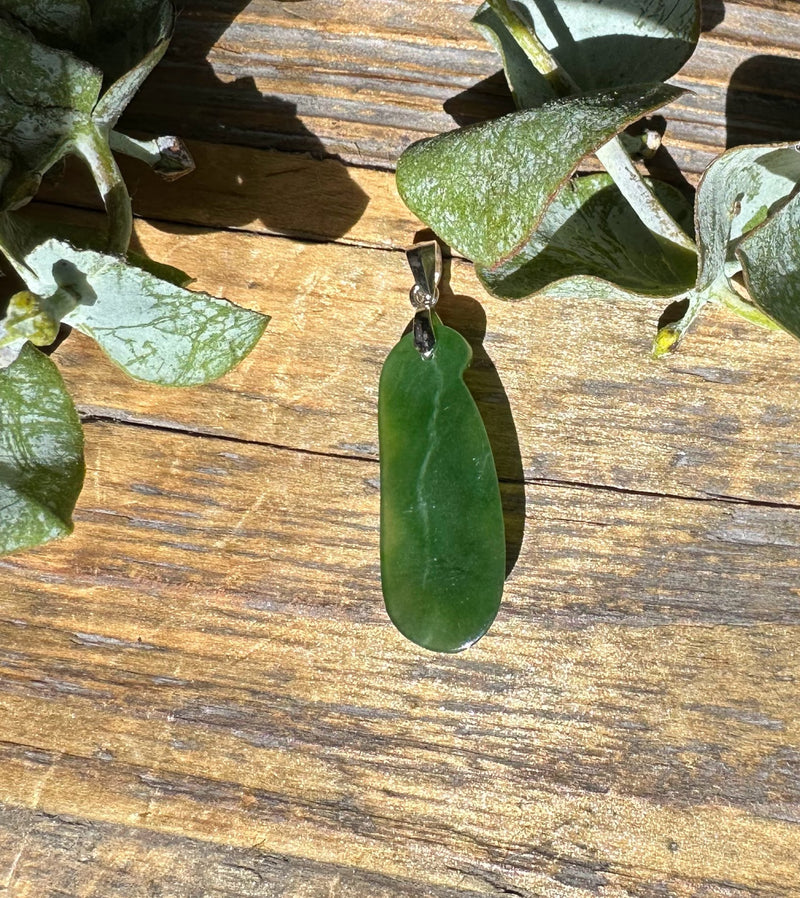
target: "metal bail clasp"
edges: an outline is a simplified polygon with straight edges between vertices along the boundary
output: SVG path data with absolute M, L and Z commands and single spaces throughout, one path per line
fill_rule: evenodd
M 439 297 L 438 285 L 441 277 L 442 261 L 440 246 L 437 241 L 428 241 L 414 245 L 406 251 L 407 259 L 415 282 L 410 291 L 410 301 L 416 312 L 413 325 L 415 347 L 424 359 L 431 358 L 435 345 L 435 337 L 431 320 L 430 312 L 437 302 Z

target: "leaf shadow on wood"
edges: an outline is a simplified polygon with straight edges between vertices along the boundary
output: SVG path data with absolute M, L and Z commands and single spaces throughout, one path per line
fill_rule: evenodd
M 443 108 L 454 120 L 458 126 L 462 127 L 500 117 L 515 111 L 516 107 L 507 83 L 504 71 L 500 70 L 491 76 L 480 81 L 444 102 Z
M 726 105 L 727 148 L 750 144 L 785 142 L 800 139 L 800 60 L 770 55 L 754 56 L 738 66 L 732 76 L 727 90 Z
M 684 195 L 691 205 L 694 205 L 695 190 L 671 155 L 668 149 L 662 143 L 650 158 L 641 158 L 641 164 L 649 176 L 669 184 L 676 188 Z M 668 123 L 666 117 L 662 115 L 653 115 L 640 120 L 626 129 L 625 134 L 640 136 L 646 130 L 656 131 L 663 140 L 668 127 Z
M 505 526 L 506 552 L 506 578 L 513 571 L 520 554 L 524 533 L 526 503 L 524 473 L 517 432 L 508 397 L 499 374 L 484 345 L 487 327 L 486 315 L 480 303 L 470 296 L 455 294 L 450 287 L 451 258 L 444 258 L 439 300 L 436 309 L 444 324 L 458 331 L 468 342 L 472 351 L 472 361 L 464 376 L 464 380 L 476 403 L 485 426 L 492 450 L 500 486 Z M 415 242 L 434 238 L 431 231 L 425 230 L 415 234 Z
M 712 31 L 715 27 L 723 22 L 725 17 L 725 9 L 724 0 L 702 0 L 701 5 L 701 19 L 700 30 L 704 33 Z
M 215 144 L 213 159 L 198 159 L 198 164 L 215 166 L 213 191 L 225 201 L 214 207 L 221 227 L 236 227 L 261 219 L 268 230 L 318 239 L 334 239 L 343 235 L 361 218 L 369 198 L 349 176 L 346 166 L 336 157 L 326 152 L 321 141 L 299 119 L 295 102 L 262 93 L 252 75 L 226 80 L 224 64 L 212 64 L 213 51 L 224 57 L 223 38 L 249 4 L 249 0 L 186 0 L 180 10 L 170 48 L 119 121 L 119 131 L 136 133 L 171 134 Z M 227 157 L 220 144 L 238 145 L 306 154 L 324 160 L 312 182 L 307 166 L 287 160 L 277 172 L 273 166 L 256 171 L 243 166 L 240 160 L 255 157 L 232 151 Z M 192 190 L 192 175 L 169 187 L 170 191 Z M 255 47 L 259 35 L 255 31 L 252 39 Z

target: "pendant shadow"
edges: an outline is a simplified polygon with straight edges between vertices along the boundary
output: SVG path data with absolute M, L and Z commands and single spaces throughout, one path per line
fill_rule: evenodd
M 486 316 L 480 303 L 472 297 L 454 293 L 450 287 L 450 259 L 444 258 L 440 288 L 440 297 L 436 309 L 443 322 L 461 333 L 470 345 L 473 354 L 472 363 L 463 377 L 476 403 L 485 426 L 494 457 L 500 487 L 505 527 L 506 553 L 506 578 L 512 573 L 520 553 L 524 534 L 526 507 L 524 473 L 517 432 L 508 398 L 497 370 L 484 346 L 486 331 Z

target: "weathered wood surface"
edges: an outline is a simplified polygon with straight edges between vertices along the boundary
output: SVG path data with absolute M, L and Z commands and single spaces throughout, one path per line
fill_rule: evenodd
M 619 303 L 611 314 L 606 304 L 522 302 L 508 303 L 486 296 L 468 262 L 453 259 L 440 307 L 443 317 L 472 341 L 476 357 L 469 379 L 483 410 L 503 478 L 579 482 L 627 490 L 703 498 L 715 496 L 800 507 L 800 483 L 796 475 L 800 448 L 800 372 L 795 341 L 787 335 L 762 331 L 721 310 L 708 313 L 677 353 L 658 363 L 648 356 L 664 301 Z M 162 427 L 184 429 L 312 452 L 377 457 L 377 385 L 382 361 L 409 321 L 408 277 L 404 254 L 354 246 L 304 242 L 190 228 L 141 224 L 136 233 L 144 251 L 197 277 L 194 286 L 275 315 L 261 343 L 239 368 L 215 384 L 194 390 L 191 402 L 184 390 L 144 389 L 112 366 L 90 340 L 75 334 L 54 355 L 82 412 Z M 371 202 L 379 209 L 393 202 L 375 194 Z M 414 235 L 412 222 L 398 236 Z M 379 229 L 369 240 L 380 242 Z M 88 223 L 93 216 L 74 217 Z
M 144 894 L 166 874 L 167 894 L 233 894 L 260 869 L 275 868 L 251 894 L 282 894 L 273 878 L 310 879 L 310 893 L 297 884 L 288 894 L 372 894 L 373 880 L 389 894 L 572 894 L 694 894 L 701 883 L 708 894 L 796 894 L 800 845 L 795 630 L 798 545 L 770 539 L 775 532 L 792 532 L 797 512 L 714 501 L 695 502 L 552 485 L 527 486 L 528 529 L 500 619 L 477 649 L 459 657 L 439 657 L 411 648 L 393 631 L 381 612 L 377 564 L 377 464 L 99 422 L 87 427 L 91 476 L 82 497 L 76 536 L 58 546 L 6 559 L 0 567 L 15 596 L 3 615 L 3 728 L 0 797 L 23 829 L 5 840 L 16 895 L 43 894 L 58 881 L 46 849 L 90 857 L 75 894 Z M 219 847 L 201 869 L 215 884 L 170 891 L 169 884 L 205 840 Z M 141 846 L 161 863 L 111 891 L 114 868 Z M 235 858 L 226 880 L 217 857 Z
M 657 364 L 647 356 L 660 305 L 504 304 L 483 293 L 468 262 L 453 259 L 442 304 L 444 317 L 472 340 L 477 359 L 469 378 L 490 431 L 503 484 L 511 571 L 499 620 L 480 644 L 461 656 L 437 657 L 405 643 L 383 615 L 378 568 L 377 383 L 381 362 L 409 320 L 403 253 L 419 225 L 397 199 L 390 173 L 243 146 L 194 144 L 199 172 L 167 187 L 135 164 L 125 168 L 138 212 L 137 239 L 145 251 L 196 276 L 196 285 L 273 315 L 266 336 L 243 365 L 215 385 L 190 391 L 158 390 L 127 381 L 87 340 L 74 334 L 53 354 L 86 420 L 88 474 L 71 539 L 0 560 L 0 895 L 18 898 L 237 898 L 548 896 L 552 898 L 800 896 L 800 383 L 797 343 L 716 313 L 705 318 L 677 354 Z M 385 165 L 409 138 L 451 126 L 440 102 L 494 71 L 497 64 L 466 25 L 472 4 L 309 0 L 279 4 L 257 0 L 220 36 L 243 3 L 187 3 L 175 48 L 131 118 L 147 130 L 184 113 L 194 136 L 261 145 L 265 128 L 277 143 Z M 738 60 L 770 52 L 788 59 L 798 39 L 796 3 L 727 4 L 693 64 L 703 139 L 676 144 L 697 171 L 725 137 L 712 113 Z M 301 118 L 265 119 L 259 91 L 290 98 Z M 99 215 L 61 206 L 58 212 L 77 224 L 97 227 Z M 84 198 L 62 185 L 50 200 L 83 205 Z M 254 75 L 258 84 L 225 88 L 220 81 Z M 789 103 L 798 85 L 789 79 L 778 92 Z M 220 78 L 201 59 L 216 40 L 211 56 Z M 709 27 L 723 9 L 708 4 Z M 321 141 L 306 147 L 306 125 Z
M 130 126 L 170 132 L 180 120 L 184 134 L 199 139 L 322 154 L 335 154 L 353 165 L 392 167 L 400 151 L 412 140 L 453 128 L 458 122 L 497 115 L 505 91 L 500 79 L 493 78 L 499 68 L 498 58 L 468 23 L 476 5 L 462 0 L 400 0 L 378 3 L 368 0 L 308 0 L 297 2 L 197 0 L 187 3 L 168 57 L 152 76 L 126 119 Z M 800 101 L 800 8 L 794 0 L 765 0 L 743 3 L 704 0 L 704 30 L 699 51 L 674 82 L 695 92 L 669 107 L 667 146 L 681 170 L 698 174 L 725 145 L 795 139 L 800 136 L 797 108 Z

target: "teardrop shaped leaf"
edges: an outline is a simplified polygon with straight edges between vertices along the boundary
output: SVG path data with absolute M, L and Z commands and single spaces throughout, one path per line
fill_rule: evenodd
M 90 250 L 78 250 L 63 241 L 47 240 L 28 253 L 25 260 L 38 278 L 40 294 L 45 296 L 69 294 L 75 297 L 76 307 L 63 317 L 63 321 L 95 339 L 110 358 L 132 376 L 145 381 L 172 386 L 183 386 L 205 383 L 222 375 L 240 362 L 260 338 L 269 320 L 268 316 L 242 308 L 200 292 L 190 291 L 145 271 L 126 264 L 122 259 Z
M 513 9 L 529 29 L 534 32 L 581 91 L 619 88 L 652 81 L 666 81 L 678 72 L 694 51 L 700 32 L 699 0 L 615 0 L 608 2 L 593 0 L 513 0 Z M 545 101 L 552 92 L 546 80 L 538 73 L 513 36 L 488 4 L 483 3 L 473 20 L 476 26 L 500 52 L 510 86 L 521 108 L 533 108 Z
M 489 292 L 506 299 L 520 299 L 535 293 L 557 281 L 582 275 L 604 280 L 640 295 L 670 296 L 692 287 L 696 278 L 696 256 L 660 239 L 644 225 L 607 174 L 601 173 L 573 179 L 567 182 L 547 209 L 538 228 L 525 248 L 511 259 L 494 268 L 476 267 L 477 274 Z M 656 196 L 678 223 L 691 235 L 693 227 L 692 206 L 678 190 L 662 182 L 650 181 Z
M 79 419 L 56 366 L 45 356 L 27 342 L 13 363 L 0 372 L 0 555 L 69 534 L 72 529 L 71 515 L 82 485 L 84 475 L 83 436 Z
M 641 116 L 677 98 L 683 91 L 665 84 L 649 84 L 611 92 L 576 96 L 551 102 L 537 109 L 525 111 L 414 143 L 400 156 L 396 175 L 399 192 L 409 208 L 454 249 L 484 267 L 494 267 L 520 251 L 528 243 L 552 199 L 583 158 Z
M 746 285 L 753 301 L 771 318 L 796 337 L 800 339 L 800 195 L 796 195 L 788 204 L 754 230 L 739 244 L 736 253 L 742 264 Z
M 496 616 L 502 593 L 505 571 L 505 547 L 503 513 L 492 452 L 481 417 L 462 377 L 472 353 L 464 338 L 432 316 L 436 342 L 432 357 L 424 359 L 415 347 L 412 333 L 403 337 L 388 356 L 381 375 L 379 394 L 379 424 L 381 479 L 381 565 L 383 593 L 388 614 L 400 631 L 416 644 L 435 651 L 454 652 L 466 648 L 484 634 Z

